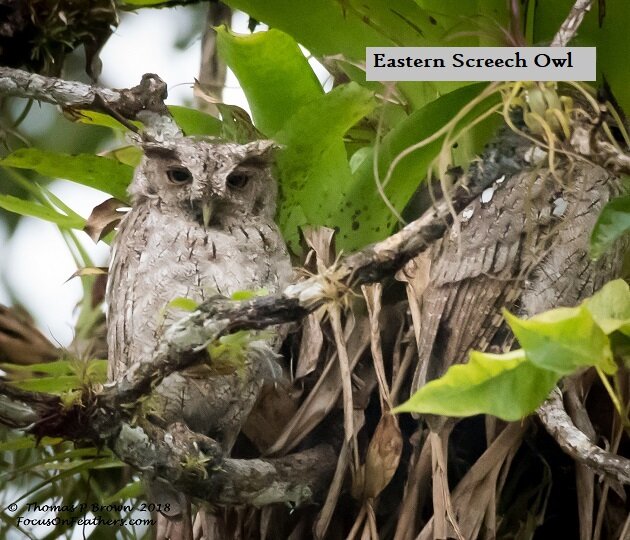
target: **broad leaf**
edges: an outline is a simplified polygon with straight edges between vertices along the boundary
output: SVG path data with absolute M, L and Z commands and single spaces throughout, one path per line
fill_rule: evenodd
M 598 258 L 619 238 L 630 230 L 630 195 L 626 195 L 609 201 L 600 214 L 593 230 L 591 237 L 591 257 Z
M 82 110 L 76 115 L 76 120 L 81 123 L 88 125 L 94 125 L 106 127 L 118 131 L 126 132 L 128 128 L 110 115 L 94 111 Z M 140 129 L 143 123 L 136 121 L 131 123 Z
M 256 127 L 268 136 L 272 136 L 304 105 L 320 97 L 323 91 L 307 60 L 292 37 L 278 30 L 271 30 L 250 35 L 237 35 L 221 27 L 217 29 L 217 47 L 226 64 L 233 70 L 244 91 L 251 109 Z
M 597 366 L 607 373 L 614 373 L 617 368 L 612 359 L 612 353 L 608 337 L 596 323 L 586 307 L 582 305 L 574 308 L 557 308 L 525 320 L 517 317 L 504 310 L 505 318 L 526 354 L 528 359 L 539 367 L 551 370 L 563 375 L 569 374 L 580 368 L 591 366 Z
M 528 360 L 523 350 L 518 350 L 502 355 L 497 355 L 472 351 L 468 364 L 451 366 L 443 377 L 429 382 L 415 393 L 409 400 L 394 409 L 394 413 L 407 412 L 426 413 L 460 417 L 481 414 L 490 414 L 508 421 L 518 420 L 534 411 L 547 396 L 561 377 L 558 373 L 538 367 Z
M 358 214 L 364 211 L 363 206 L 372 205 L 375 201 L 368 199 L 355 199 L 351 193 L 353 181 L 343 140 L 346 131 L 374 108 L 375 101 L 371 93 L 353 82 L 339 87 L 304 106 L 287 121 L 283 129 L 274 137 L 287 148 L 278 155 L 281 184 L 281 202 L 279 210 L 279 223 L 287 240 L 295 251 L 299 244 L 298 227 L 303 225 L 339 227 L 340 232 L 337 242 L 341 249 L 352 250 L 372 240 L 372 236 L 365 237 L 355 233 Z
M 70 155 L 46 151 L 34 148 L 22 148 L 12 153 L 0 161 L 0 165 L 5 166 L 33 170 L 45 176 L 65 179 L 100 190 L 122 200 L 127 200 L 127 187 L 132 179 L 133 171 L 131 167 L 113 159 L 87 154 Z

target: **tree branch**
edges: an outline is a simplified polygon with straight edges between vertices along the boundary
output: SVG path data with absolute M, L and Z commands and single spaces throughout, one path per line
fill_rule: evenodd
M 567 45 L 575 35 L 585 15 L 591 8 L 593 0 L 577 0 L 571 10 L 569 14 L 560 27 L 553 39 L 550 46 L 563 47 Z
M 561 391 L 556 387 L 547 400 L 538 410 L 538 415 L 546 429 L 562 449 L 576 461 L 585 465 L 597 472 L 602 473 L 625 484 L 630 484 L 630 460 L 608 452 L 595 445 L 586 435 L 575 426 L 564 407 Z
M 77 442 L 89 442 L 98 446 L 107 445 L 123 461 L 143 473 L 146 477 L 159 478 L 191 496 L 215 504 L 246 504 L 263 505 L 277 503 L 301 504 L 315 501 L 323 496 L 336 465 L 336 453 L 332 446 L 324 444 L 280 458 L 239 460 L 225 457 L 219 444 L 210 438 L 192 431 L 183 424 L 177 423 L 163 429 L 141 419 L 131 425 L 119 411 L 103 406 L 96 395 L 90 400 L 65 407 L 56 396 L 20 390 L 0 381 L 0 423 L 32 433 L 39 437 L 49 436 L 60 437 Z
M 147 132 L 149 136 L 159 140 L 170 137 L 178 136 L 179 130 L 174 123 L 164 101 L 167 96 L 166 83 L 155 74 L 144 74 L 139 85 L 130 89 L 107 89 L 52 77 L 43 76 L 12 68 L 0 67 L 0 95 L 32 99 L 57 105 L 65 109 L 81 109 L 105 113 L 117 119 L 133 130 L 138 130 L 126 120 L 141 120 L 147 127 Z

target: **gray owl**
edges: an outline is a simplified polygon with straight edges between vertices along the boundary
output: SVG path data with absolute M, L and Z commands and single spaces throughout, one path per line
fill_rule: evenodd
M 145 156 L 137 169 L 129 190 L 133 207 L 121 222 L 112 252 L 107 293 L 108 311 L 108 341 L 110 378 L 117 381 L 133 363 L 150 361 L 165 329 L 183 314 L 172 307 L 181 297 L 199 303 L 216 294 L 229 296 L 238 291 L 265 289 L 271 293 L 285 287 L 291 275 L 290 261 L 284 241 L 274 221 L 277 187 L 270 171 L 273 142 L 257 141 L 243 145 L 181 138 L 167 143 L 148 143 L 144 145 Z M 183 421 L 193 430 L 215 438 L 229 452 L 262 387 L 265 371 L 259 362 L 246 362 L 238 368 L 221 370 L 204 365 L 169 375 L 142 406 L 142 412 L 151 420 L 164 426 Z

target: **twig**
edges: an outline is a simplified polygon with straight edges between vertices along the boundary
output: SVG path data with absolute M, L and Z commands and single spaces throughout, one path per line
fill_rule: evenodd
M 556 34 L 551 42 L 551 46 L 558 47 L 563 47 L 567 45 L 575 35 L 585 15 L 591 8 L 593 0 L 577 0 Z
M 630 460 L 608 452 L 593 444 L 585 434 L 576 427 L 566 412 L 563 403 L 561 391 L 555 387 L 548 399 L 538 410 L 538 415 L 546 429 L 564 451 L 577 461 L 624 484 L 630 484 Z

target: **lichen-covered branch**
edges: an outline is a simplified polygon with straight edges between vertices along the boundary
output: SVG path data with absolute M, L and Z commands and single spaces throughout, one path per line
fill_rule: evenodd
M 78 82 L 43 76 L 12 68 L 0 67 L 0 95 L 32 99 L 57 105 L 65 109 L 86 110 L 104 113 L 115 118 L 134 130 L 134 126 L 127 121 L 140 119 L 145 125 L 147 134 L 151 137 L 156 138 L 177 136 L 178 131 L 164 102 L 167 96 L 167 87 L 165 82 L 155 74 L 144 74 L 139 85 L 129 89 L 111 89 L 88 85 Z
M 596 445 L 581 431 L 574 424 L 564 408 L 561 391 L 556 387 L 547 400 L 538 410 L 538 415 L 546 429 L 564 451 L 577 461 L 589 467 L 596 472 L 603 473 L 625 484 L 630 484 L 630 460 L 606 451 Z
M 93 86 L 73 81 L 68 81 L 58 78 L 43 76 L 17 69 L 0 67 L 0 95 L 33 99 L 58 105 L 64 108 L 81 109 L 104 112 L 110 112 L 106 107 L 114 109 L 121 115 L 130 120 L 136 119 L 138 113 L 145 110 L 167 114 L 164 100 L 167 96 L 166 85 L 156 74 L 145 74 L 140 84 L 134 88 L 118 90 Z
M 107 445 L 123 461 L 143 473 L 147 477 L 158 477 L 190 496 L 215 504 L 245 504 L 262 505 L 278 503 L 302 504 L 312 502 L 322 497 L 335 468 L 336 453 L 330 444 L 322 444 L 310 449 L 279 458 L 241 460 L 225 457 L 218 443 L 212 439 L 192 431 L 183 424 L 175 424 L 163 429 L 141 420 L 132 425 L 120 411 L 111 409 L 99 402 L 98 395 L 93 396 L 94 401 L 64 407 L 59 397 L 20 390 L 0 381 L 0 423 L 41 436 L 61 437 L 78 442 L 90 442 L 98 446 Z

